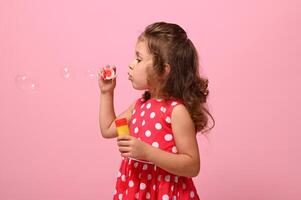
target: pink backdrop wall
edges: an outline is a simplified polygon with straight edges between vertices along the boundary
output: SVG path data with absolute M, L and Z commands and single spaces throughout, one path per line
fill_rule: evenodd
M 178 23 L 185 29 L 199 51 L 203 67 L 202 73 L 209 77 L 210 96 L 209 105 L 216 122 L 216 126 L 209 136 L 209 142 L 202 136 L 198 135 L 201 157 L 201 170 L 199 176 L 194 179 L 201 199 L 206 200 L 268 200 L 291 200 L 300 198 L 300 165 L 300 148 L 297 143 L 300 139 L 300 104 L 300 63 L 296 56 L 300 51 L 300 19 L 297 15 L 297 1 L 264 0 L 244 1 L 237 0 L 195 1 L 118 1 L 112 0 L 107 2 L 93 0 L 77 1 L 0 0 L 0 200 L 83 200 L 112 199 L 120 158 L 115 140 L 105 140 L 100 135 L 98 124 L 99 93 L 97 82 L 93 74 L 97 68 L 106 64 L 114 64 L 119 68 L 116 92 L 116 113 L 123 111 L 141 93 L 132 89 L 126 74 L 128 64 L 133 57 L 136 38 L 146 25 L 156 21 L 164 21 Z

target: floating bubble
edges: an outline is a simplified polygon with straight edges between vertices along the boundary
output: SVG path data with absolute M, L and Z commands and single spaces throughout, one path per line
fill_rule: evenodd
M 32 79 L 29 77 L 25 75 L 17 75 L 15 78 L 15 84 L 18 89 L 24 92 L 28 92 L 31 93 L 37 91 L 38 87 L 38 86 L 37 82 Z
M 93 80 L 97 79 L 98 75 L 98 69 L 94 68 L 89 68 L 91 69 L 87 69 L 87 73 L 88 79 Z
M 72 71 L 70 67 L 63 67 L 61 70 L 61 74 L 62 78 L 66 79 L 66 80 L 71 78 L 71 73 L 72 75 L 71 71 Z

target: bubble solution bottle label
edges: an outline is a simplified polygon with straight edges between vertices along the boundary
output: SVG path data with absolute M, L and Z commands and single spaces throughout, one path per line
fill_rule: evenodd
M 118 136 L 127 135 L 129 135 L 130 134 L 128 125 L 127 120 L 126 118 L 123 118 L 115 120 L 115 124 L 117 129 Z

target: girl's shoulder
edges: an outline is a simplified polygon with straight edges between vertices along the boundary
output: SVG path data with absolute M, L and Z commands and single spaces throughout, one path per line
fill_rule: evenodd
M 136 111 L 138 109 L 143 107 L 145 103 L 145 101 L 143 97 L 141 97 L 137 99 L 136 100 L 134 103 L 133 111 L 132 113 L 133 115 Z
M 142 98 L 144 97 L 139 97 L 141 98 L 136 99 L 135 107 L 139 106 L 145 103 L 144 99 Z
M 184 104 L 182 100 L 180 99 L 172 98 L 168 100 L 166 100 L 167 104 L 173 107 L 177 105 L 179 105 Z
M 164 106 L 165 104 L 166 108 L 166 114 L 171 117 L 172 111 L 173 113 L 174 108 L 180 105 L 184 105 L 183 101 L 179 99 L 172 98 L 168 100 L 165 100 Z

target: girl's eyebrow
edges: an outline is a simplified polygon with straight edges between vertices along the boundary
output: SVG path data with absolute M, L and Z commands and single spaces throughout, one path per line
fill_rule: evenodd
M 142 56 L 142 54 L 138 51 L 136 51 L 136 55 L 138 56 Z

